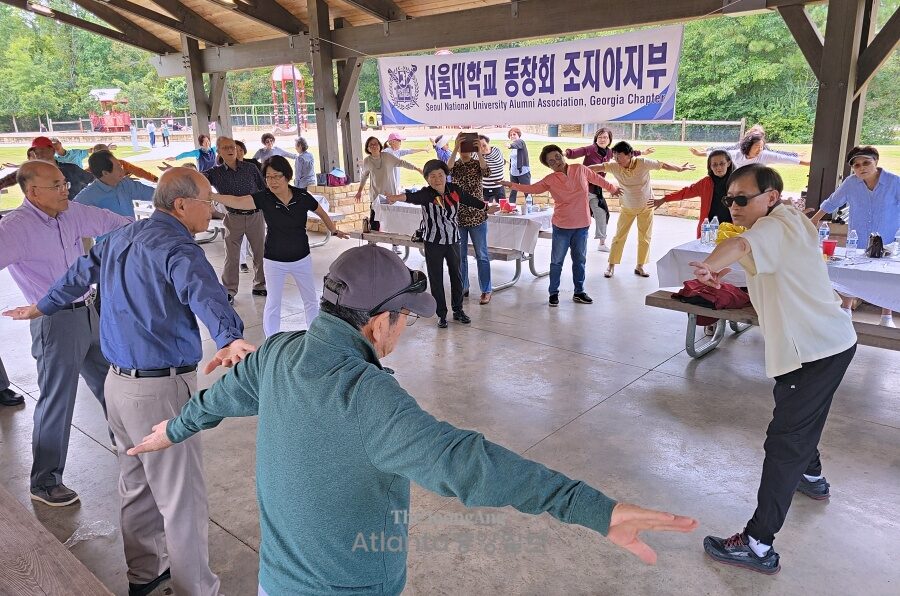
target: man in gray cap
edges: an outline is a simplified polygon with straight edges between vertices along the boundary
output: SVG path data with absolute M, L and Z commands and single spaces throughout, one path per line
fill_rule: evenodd
M 637 534 L 645 529 L 690 532 L 698 523 L 692 519 L 615 502 L 587 484 L 569 478 L 486 440 L 480 433 L 456 428 L 425 413 L 379 361 L 394 350 L 403 332 L 419 316 L 432 317 L 436 301 L 426 293 L 427 276 L 407 268 L 400 258 L 385 248 L 369 245 L 346 250 L 331 266 L 325 280 L 320 314 L 306 331 L 275 334 L 209 389 L 195 394 L 176 418 L 157 424 L 143 442 L 127 452 L 131 455 L 164 449 L 222 421 L 226 417 L 258 415 L 256 466 L 261 532 L 259 594 L 400 594 L 405 584 L 410 480 L 441 495 L 457 497 L 468 506 L 512 506 L 531 515 L 547 512 L 562 521 L 592 528 L 650 564 L 656 556 Z

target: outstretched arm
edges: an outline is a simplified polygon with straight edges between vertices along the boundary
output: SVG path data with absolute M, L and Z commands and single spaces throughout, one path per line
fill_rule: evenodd
M 217 194 L 213 193 L 210 197 L 213 201 L 221 203 L 233 209 L 246 210 L 252 210 L 257 208 L 251 195 L 244 195 L 238 196 Z

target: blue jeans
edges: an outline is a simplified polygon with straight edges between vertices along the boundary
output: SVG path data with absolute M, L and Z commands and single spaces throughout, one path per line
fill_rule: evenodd
M 480 289 L 482 293 L 492 293 L 490 262 L 487 243 L 487 221 L 475 227 L 459 227 L 460 245 L 460 270 L 464 291 L 469 290 L 468 266 L 467 262 L 468 256 L 468 238 L 471 237 L 472 243 L 475 248 Z
M 573 278 L 576 294 L 584 292 L 585 269 L 588 234 L 589 227 L 570 229 L 560 228 L 554 225 L 552 229 L 552 240 L 549 294 L 558 294 L 561 274 L 567 251 L 571 253 Z

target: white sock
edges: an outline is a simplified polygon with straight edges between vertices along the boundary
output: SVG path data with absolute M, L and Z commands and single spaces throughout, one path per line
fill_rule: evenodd
M 823 477 L 820 475 L 816 476 L 812 476 L 804 474 L 803 473 L 804 478 L 809 482 L 814 482 L 819 480 Z
M 751 536 L 747 535 L 748 541 L 750 547 L 756 555 L 760 557 L 764 557 L 768 552 L 771 548 L 771 545 L 767 545 L 762 543 Z
M 842 309 L 852 320 L 852 310 L 849 308 L 842 307 Z

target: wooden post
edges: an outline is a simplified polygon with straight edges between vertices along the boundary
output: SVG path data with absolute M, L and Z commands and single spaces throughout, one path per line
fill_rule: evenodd
M 865 111 L 865 103 L 868 83 L 862 85 L 852 104 L 846 134 L 847 146 L 852 147 L 858 145 L 860 141 L 862 118 Z M 858 51 L 860 55 L 868 46 L 876 32 L 877 15 L 879 3 L 874 0 L 865 0 L 863 19 L 860 35 L 860 42 Z M 843 176 L 849 175 L 850 171 L 849 165 L 844 160 L 842 172 Z
M 49 133 L 53 133 L 54 131 L 53 127 L 53 123 L 49 115 L 49 112 L 45 112 L 46 117 L 48 126 L 48 131 Z
M 681 128 L 681 142 L 685 142 L 686 140 L 686 123 L 687 123 L 686 119 L 682 119 Z
M 742 117 L 740 121 L 740 132 L 738 141 L 739 141 L 744 137 L 746 129 L 746 117 Z
M 210 132 L 209 123 L 209 115 L 210 111 L 209 100 L 204 87 L 204 82 L 199 45 L 197 40 L 182 34 L 181 38 L 182 54 L 187 84 L 188 97 L 193 139 L 196 145 L 198 137 L 202 134 L 209 136 Z
M 19 133 L 18 127 L 15 115 L 13 113 L 12 117 L 12 121 L 14 128 L 15 133 Z
M 636 123 L 632 121 L 631 130 L 631 139 L 629 140 L 634 141 L 636 138 Z
M 345 95 L 335 98 L 339 108 L 338 116 L 342 135 L 343 168 L 349 182 L 359 182 L 363 156 L 361 144 L 361 119 L 358 82 L 359 74 L 362 68 L 363 58 L 337 61 L 338 82 L 339 90 Z M 344 19 L 339 18 L 334 21 L 335 29 L 339 29 L 345 26 Z
M 337 105 L 335 92 L 333 63 L 332 32 L 330 28 L 329 8 L 325 0 L 307 0 L 310 37 L 311 68 L 313 72 L 316 125 L 319 145 L 320 172 L 327 173 L 340 165 L 340 158 L 337 134 Z
M 855 97 L 856 81 L 856 68 L 863 26 L 866 0 L 846 0 L 839 2 L 830 2 L 824 40 L 822 65 L 829 65 L 822 70 L 817 102 L 807 200 L 807 207 L 816 208 L 834 191 L 843 170 L 852 105 Z

